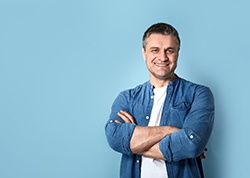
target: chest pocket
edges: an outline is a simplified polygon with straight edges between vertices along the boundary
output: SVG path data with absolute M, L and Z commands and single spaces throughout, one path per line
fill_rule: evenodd
M 186 116 L 188 113 L 191 107 L 191 104 L 187 102 L 183 101 L 180 102 L 171 104 L 173 105 L 171 106 L 170 107 L 168 113 L 166 115 L 167 125 L 175 126 L 181 128 L 182 128 L 183 124 L 185 120 Z

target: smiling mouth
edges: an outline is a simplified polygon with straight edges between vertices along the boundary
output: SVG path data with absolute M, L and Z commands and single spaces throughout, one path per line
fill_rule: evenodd
M 158 67 L 165 67 L 169 65 L 170 64 L 166 64 L 164 63 L 165 64 L 159 63 L 161 64 L 158 63 L 154 64 Z

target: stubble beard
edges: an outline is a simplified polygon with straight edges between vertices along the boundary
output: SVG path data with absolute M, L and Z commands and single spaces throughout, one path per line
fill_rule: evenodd
M 171 71 L 167 72 L 164 74 L 157 74 L 157 73 L 150 69 L 148 69 L 150 73 L 150 75 L 154 77 L 156 79 L 164 81 L 169 81 L 167 80 L 172 81 L 175 77 L 175 72 L 176 66 L 173 71 L 172 69 Z

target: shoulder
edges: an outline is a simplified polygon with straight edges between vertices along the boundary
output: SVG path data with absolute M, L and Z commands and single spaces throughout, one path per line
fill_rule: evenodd
M 184 80 L 186 79 L 179 78 L 179 83 L 177 88 L 178 92 L 182 92 L 185 97 L 185 98 L 189 98 L 191 100 L 198 100 L 207 101 L 207 102 L 212 104 L 214 103 L 214 99 L 213 94 L 210 88 L 207 86 L 200 84 L 195 83 L 190 81 Z
M 114 102 L 114 105 L 127 105 L 133 103 L 135 101 L 141 101 L 148 95 L 145 93 L 148 93 L 150 86 L 149 82 L 145 82 L 145 83 L 136 86 L 136 87 L 128 89 L 125 90 L 120 92 Z
M 192 82 L 182 78 L 178 77 L 178 84 L 176 84 L 177 86 L 182 88 L 191 90 L 195 92 L 211 92 L 210 88 L 207 86 L 200 84 Z
M 148 91 L 148 90 L 151 86 L 150 82 L 148 81 L 146 82 L 138 85 L 133 88 L 127 89 L 119 93 L 122 95 L 130 97 L 133 97 L 139 93 Z

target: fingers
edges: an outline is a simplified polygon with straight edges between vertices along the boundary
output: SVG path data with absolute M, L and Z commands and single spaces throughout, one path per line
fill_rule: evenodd
M 122 122 L 118 120 L 115 120 L 116 123 L 121 124 L 122 124 Z
M 206 151 L 208 151 L 207 147 L 206 149 L 205 147 L 204 152 L 199 156 L 203 159 L 206 159 L 206 154 L 205 156 Z
M 206 159 L 206 156 L 204 152 L 199 156 L 203 159 Z
M 122 120 L 126 123 L 136 124 L 135 123 L 133 116 L 129 113 L 125 111 L 121 110 L 118 112 L 118 116 L 121 117 Z

